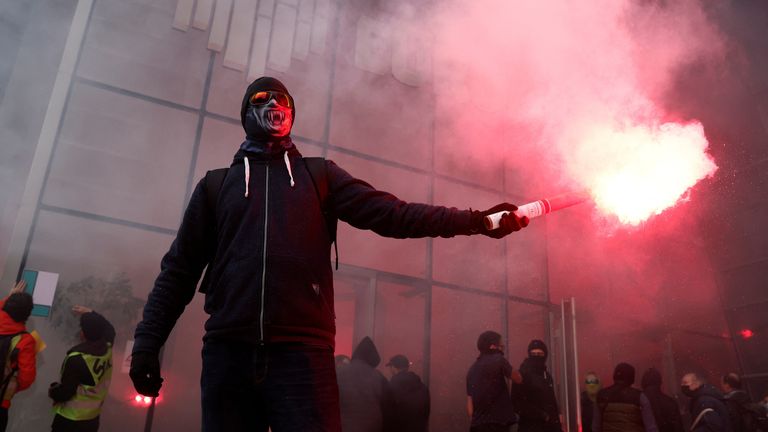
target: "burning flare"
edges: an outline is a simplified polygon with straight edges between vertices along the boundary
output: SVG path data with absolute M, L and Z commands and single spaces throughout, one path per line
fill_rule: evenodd
M 706 152 L 708 145 L 702 126 L 698 121 L 684 125 L 669 123 L 651 127 L 635 125 L 618 130 L 606 127 L 593 129 L 582 138 L 589 143 L 576 162 L 577 169 L 576 176 L 589 190 L 598 209 L 604 213 L 615 215 L 621 223 L 636 225 L 674 205 L 699 181 L 714 174 L 718 167 Z

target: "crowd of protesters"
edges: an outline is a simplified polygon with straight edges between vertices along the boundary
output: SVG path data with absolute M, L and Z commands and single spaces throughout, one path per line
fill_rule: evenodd
M 754 403 L 743 389 L 739 375 L 730 372 L 721 377 L 720 388 L 707 382 L 704 373 L 692 371 L 683 374 L 680 383 L 680 398 L 664 394 L 661 372 L 655 368 L 645 370 L 636 388 L 636 367 L 623 361 L 614 367 L 611 385 L 604 386 L 597 373 L 589 372 L 585 375 L 580 400 L 581 430 L 597 432 L 768 432 L 768 396 Z M 542 340 L 533 340 L 528 344 L 526 357 L 517 370 L 505 356 L 501 333 L 487 331 L 478 336 L 477 347 L 479 354 L 466 374 L 467 411 L 470 421 L 470 432 L 559 432 L 565 430 L 564 421 L 556 395 L 556 384 L 548 367 L 549 348 Z M 411 363 L 403 354 L 394 355 L 387 364 L 391 377 L 389 381 L 376 368 L 382 361 L 373 341 L 366 337 L 357 346 L 351 358 L 343 355 L 337 356 L 336 363 L 341 405 L 342 430 L 356 432 L 424 432 L 428 430 L 430 407 L 429 391 L 418 375 L 409 370 Z

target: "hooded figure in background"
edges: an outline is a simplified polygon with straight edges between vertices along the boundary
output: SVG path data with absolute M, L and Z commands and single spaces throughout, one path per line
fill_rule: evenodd
M 592 431 L 597 432 L 658 432 L 652 408 L 648 399 L 641 391 L 633 387 L 635 380 L 635 368 L 627 363 L 619 363 L 614 370 L 613 378 L 614 384 L 599 391 L 597 399 L 597 403 L 594 413 Z
M 380 362 L 380 356 L 373 342 L 369 337 L 365 337 L 358 345 L 353 353 L 351 362 L 347 365 L 340 367 L 337 378 L 339 387 L 340 405 L 342 430 L 346 432 L 371 432 L 394 431 L 393 427 L 395 402 L 388 381 L 376 368 Z
M 547 368 L 548 347 L 542 340 L 532 340 L 528 346 L 528 356 L 519 367 L 522 378 L 522 384 L 512 384 L 512 399 L 520 416 L 518 432 L 560 432 L 561 428 L 558 405 L 555 394 L 553 379 Z
M 644 374 L 641 381 L 642 390 L 650 403 L 659 432 L 683 432 L 683 428 L 682 419 L 677 401 L 671 397 L 663 393 L 661 388 L 662 382 L 662 377 L 660 372 L 654 368 L 650 368 Z
M 411 363 L 405 355 L 397 355 L 392 357 L 386 365 L 393 372 L 390 381 L 390 386 L 395 403 L 395 413 L 393 425 L 394 429 L 399 432 L 427 432 L 430 409 L 430 397 L 429 390 L 417 374 L 409 370 Z
M 204 268 L 205 272 L 199 291 L 205 294 L 205 312 L 211 317 L 205 322 L 201 385 L 203 431 L 223 431 L 336 432 L 340 430 L 339 402 L 333 353 L 335 342 L 334 293 L 330 251 L 338 220 L 394 238 L 446 237 L 480 234 L 499 239 L 526 226 L 529 221 L 512 213 L 518 207 L 504 202 L 484 212 L 413 203 L 407 203 L 350 175 L 331 161 L 320 158 L 303 158 L 289 136 L 296 117 L 296 103 L 286 87 L 276 78 L 261 77 L 247 87 L 241 106 L 241 121 L 246 135 L 229 167 L 206 172 L 193 191 L 175 240 L 162 260 L 160 272 L 144 308 L 143 318 L 135 330 L 130 376 L 139 394 L 157 397 L 162 384 L 159 353 L 181 313 L 194 296 Z M 487 229 L 483 217 L 502 210 L 511 212 L 502 218 L 499 229 Z

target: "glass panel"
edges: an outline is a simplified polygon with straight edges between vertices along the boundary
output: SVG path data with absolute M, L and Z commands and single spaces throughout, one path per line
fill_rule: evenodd
M 405 355 L 412 364 L 410 370 L 424 379 L 424 357 L 425 303 L 426 293 L 425 286 L 417 287 L 378 280 L 377 287 L 375 325 L 374 340 L 382 358 L 380 369 L 386 377 L 390 377 L 389 370 L 384 366 L 393 355 L 400 354 Z

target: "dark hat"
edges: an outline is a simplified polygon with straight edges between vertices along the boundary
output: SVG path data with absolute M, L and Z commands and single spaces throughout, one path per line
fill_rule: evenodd
M 30 315 L 34 305 L 33 302 L 33 297 L 29 293 L 23 292 L 18 292 L 10 295 L 6 300 L 3 309 L 15 322 L 21 323 L 26 322 Z
M 272 77 L 268 77 L 261 77 L 252 82 L 248 87 L 244 95 L 241 107 L 241 123 L 245 129 L 245 117 L 247 108 L 248 108 L 250 96 L 259 91 L 274 91 L 284 93 L 288 96 L 291 102 L 291 106 L 292 116 L 295 121 L 295 104 L 292 97 L 283 83 L 277 79 Z
M 615 368 L 613 376 L 614 382 L 620 382 L 630 386 L 634 383 L 635 379 L 635 368 L 631 365 L 627 363 L 619 363 Z
M 653 368 L 649 368 L 643 375 L 641 381 L 641 387 L 644 389 L 651 386 L 660 386 L 662 382 L 662 378 L 661 374 L 657 369 Z
M 499 345 L 501 341 L 501 335 L 494 331 L 484 331 L 478 338 L 477 343 L 477 347 L 479 351 L 484 352 L 490 350 L 490 345 Z
M 399 354 L 394 356 L 393 356 L 385 366 L 392 366 L 398 369 L 408 369 L 410 365 L 410 362 L 406 356 Z
M 540 349 L 544 352 L 546 357 L 548 354 L 548 349 L 545 343 L 541 340 L 535 339 L 530 342 L 528 346 L 528 353 L 535 349 Z
M 81 329 L 86 340 L 91 341 L 96 341 L 104 339 L 106 337 L 107 329 L 107 320 L 97 313 L 93 312 L 87 312 L 80 316 L 80 323 Z

